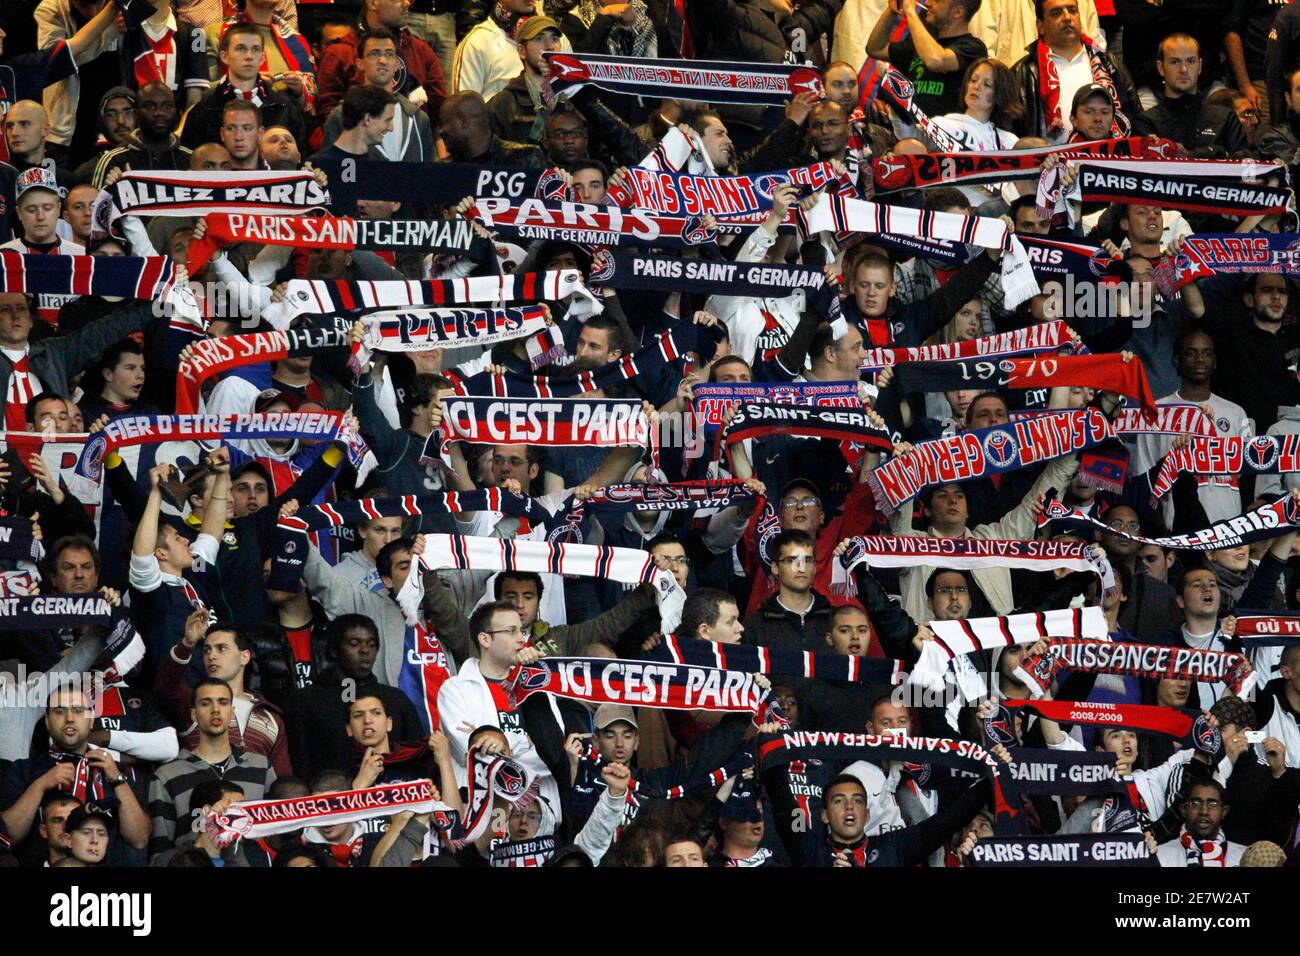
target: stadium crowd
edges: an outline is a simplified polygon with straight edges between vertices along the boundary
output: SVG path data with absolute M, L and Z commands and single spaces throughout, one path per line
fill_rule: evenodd
M 1012 866 L 1064 860 L 1076 865 L 1281 866 L 1300 862 L 1300 386 L 1295 290 L 1300 230 L 1289 175 L 1300 148 L 1300 6 L 1268 0 L 677 0 L 359 0 L 10 0 L 0 18 L 0 393 L 0 864 L 19 866 Z

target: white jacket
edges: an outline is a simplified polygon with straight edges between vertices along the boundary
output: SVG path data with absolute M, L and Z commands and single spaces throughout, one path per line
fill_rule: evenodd
M 1156 856 L 1161 867 L 1180 867 L 1184 868 L 1188 866 L 1186 850 L 1179 839 L 1176 838 L 1158 846 Z M 1225 846 L 1225 863 L 1227 867 L 1240 867 L 1240 861 L 1247 847 L 1228 841 Z
M 467 782 L 468 742 L 473 730 L 483 726 L 500 727 L 496 705 L 480 669 L 478 658 L 470 658 L 462 664 L 458 674 L 440 687 L 438 698 L 438 713 L 442 731 L 448 738 L 458 786 L 465 786 Z M 512 756 L 531 771 L 538 780 L 541 795 L 555 814 L 557 821 L 561 818 L 559 786 L 526 733 L 506 730 L 505 734 L 509 743 Z M 557 724 L 563 729 L 563 722 L 553 696 L 547 694 L 547 700 Z
M 452 94 L 468 90 L 478 92 L 488 101 L 524 69 L 515 43 L 490 16 L 470 30 L 456 48 L 452 66 Z M 572 53 L 572 48 L 567 38 L 562 36 L 558 51 Z

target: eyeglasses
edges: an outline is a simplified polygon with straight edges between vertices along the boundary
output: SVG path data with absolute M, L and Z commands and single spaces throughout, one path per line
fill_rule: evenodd
M 519 636 L 524 633 L 523 629 L 518 625 L 507 628 L 488 630 L 485 632 L 494 635 L 503 633 L 512 636 Z
M 807 508 L 811 508 L 819 505 L 819 500 L 815 496 L 793 497 L 795 496 L 787 497 L 782 500 L 782 507 L 793 508 L 801 506 Z
M 968 588 L 964 586 L 953 586 L 949 587 L 939 587 L 934 590 L 937 595 L 950 597 L 955 596 L 964 596 L 968 594 Z
M 689 566 L 690 560 L 688 556 L 682 555 L 684 556 L 661 556 L 669 563 L 679 566 Z
M 514 820 L 521 819 L 531 823 L 540 823 L 543 815 L 538 811 L 525 812 L 512 809 L 509 814 L 509 819 Z
M 1193 810 L 1207 809 L 1212 810 L 1219 810 L 1223 805 L 1222 801 L 1212 798 L 1208 799 L 1196 798 L 1190 798 L 1186 801 L 1186 805 Z
M 1113 530 L 1120 531 L 1140 532 L 1141 526 L 1138 521 L 1125 521 L 1121 519 L 1117 519 L 1108 523 L 1108 527 Z

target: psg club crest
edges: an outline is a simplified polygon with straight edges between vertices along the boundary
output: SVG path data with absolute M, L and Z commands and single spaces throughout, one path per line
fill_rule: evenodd
M 1018 444 L 1012 436 L 1003 431 L 995 431 L 984 439 L 983 446 L 986 457 L 995 465 L 1001 467 L 1006 467 L 1016 460 L 1018 453 Z
M 516 687 L 526 690 L 536 690 L 545 688 L 548 684 L 550 679 L 550 672 L 543 668 L 521 666 L 521 670 L 515 681 Z
M 548 169 L 540 175 L 535 191 L 536 196 L 545 199 L 562 199 L 568 186 L 562 176 L 557 169 Z
M 1196 749 L 1212 756 L 1217 756 L 1222 748 L 1222 737 L 1219 728 L 1211 724 L 1208 717 L 1203 714 L 1197 717 L 1193 726 L 1192 737 Z
M 993 715 L 982 720 L 984 734 L 990 746 L 1002 745 L 1009 746 L 1018 744 L 1010 711 L 1005 706 L 999 705 L 997 712 Z
M 1262 472 L 1267 472 L 1274 466 L 1278 458 L 1278 444 L 1268 437 L 1260 436 L 1248 443 L 1243 449 L 1246 462 L 1252 469 Z
M 612 255 L 606 250 L 600 250 L 593 258 L 588 280 L 592 284 L 597 284 L 607 281 L 615 275 L 615 263 Z
M 498 795 L 508 799 L 517 798 L 523 794 L 527 787 L 526 777 L 522 770 L 512 762 L 506 762 L 501 765 L 497 771 L 495 779 L 495 788 Z
M 789 79 L 789 85 L 792 96 L 807 92 L 817 95 L 819 98 L 824 96 L 824 91 L 820 75 L 817 70 L 807 67 L 802 67 L 791 72 Z
M 754 178 L 754 189 L 764 198 L 771 199 L 776 188 L 792 180 L 789 176 L 781 174 L 764 174 Z
M 897 71 L 891 69 L 885 73 L 882 81 L 891 91 L 896 99 L 903 101 L 910 101 L 914 95 L 914 89 L 913 84 Z
M 932 771 L 931 765 L 924 763 L 918 763 L 903 761 L 901 767 L 902 773 L 915 782 L 918 787 L 924 788 L 930 779 Z
M 570 82 L 579 82 L 589 78 L 586 68 L 578 61 L 574 57 L 563 54 L 548 54 L 546 57 L 552 76 L 560 80 Z
M 885 158 L 876 162 L 874 166 L 874 177 L 877 185 L 884 189 L 894 189 L 907 186 L 911 180 L 906 163 L 900 160 Z
M 690 215 L 685 218 L 682 231 L 683 241 L 688 245 L 698 245 L 712 241 L 713 237 L 712 233 L 705 228 L 702 215 Z

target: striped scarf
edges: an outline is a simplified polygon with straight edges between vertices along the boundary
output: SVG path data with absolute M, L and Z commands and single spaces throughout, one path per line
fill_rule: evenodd
M 919 129 L 940 153 L 955 153 L 964 151 L 961 143 L 944 129 L 933 122 L 929 116 L 915 104 L 915 86 L 904 74 L 893 66 L 868 56 L 865 60 L 858 77 L 859 89 L 857 108 L 864 113 L 877 96 L 883 93 L 893 107 Z M 883 72 L 877 69 L 883 65 Z
M 983 868 L 1030 867 L 1150 867 L 1158 864 L 1148 848 L 1143 833 L 1116 832 L 1099 834 L 1064 834 L 981 838 L 974 846 L 967 860 L 969 866 Z
M 828 195 L 807 212 L 800 210 L 798 216 L 805 235 L 810 235 L 824 231 L 874 234 L 888 233 L 925 239 L 944 239 L 1003 251 L 1001 276 L 1006 308 L 1013 308 L 1040 292 L 1023 245 L 1001 220 L 990 217 L 914 209 Z
M 789 678 L 813 678 L 876 685 L 897 686 L 904 681 L 903 663 L 896 660 L 806 651 L 797 651 L 784 648 L 721 643 L 699 639 L 667 635 L 647 654 L 650 660 L 705 666 L 746 673 L 758 673 Z
M 1095 532 L 1112 534 L 1142 545 L 1152 545 L 1170 550 L 1212 551 L 1271 539 L 1293 528 L 1300 527 L 1300 509 L 1287 494 L 1278 500 L 1196 532 L 1150 538 L 1111 528 L 1101 520 L 1052 498 L 1045 499 L 1036 520 L 1039 527 L 1052 522 L 1059 522 L 1068 526 L 1088 528 Z
M 364 316 L 365 335 L 355 347 L 349 364 L 361 369 L 368 364 L 371 352 L 408 352 L 475 345 L 488 346 L 536 335 L 549 326 L 549 308 L 539 305 L 500 309 L 396 309 L 369 313 Z
M 646 583 L 653 586 L 661 618 L 661 629 L 666 633 L 676 630 L 686 597 L 671 574 L 657 568 L 653 559 L 647 552 L 637 549 L 564 544 L 552 545 L 546 542 L 445 534 L 425 535 L 425 551 L 417 557 L 419 566 L 431 570 L 447 568 L 499 571 L 514 570 L 594 577 L 632 585 Z M 423 593 L 422 575 L 412 572 L 396 598 L 409 621 L 415 620 Z
M 1189 833 L 1184 825 L 1180 830 L 1178 839 L 1185 852 L 1186 866 L 1194 868 L 1211 867 L 1227 867 L 1227 840 L 1221 829 L 1209 840 L 1200 840 Z
M 1226 684 L 1236 696 L 1246 697 L 1256 684 L 1256 677 L 1243 654 L 1183 647 L 1139 644 L 1123 641 L 1076 639 L 1052 639 L 1044 655 L 1025 658 L 1016 670 L 1016 677 L 1029 688 L 1035 700 L 1047 691 L 1056 673 L 1061 670 L 1130 676 L 1153 680 L 1174 679 Z
M 75 768 L 72 782 L 65 787 L 59 787 L 60 791 L 67 793 L 84 803 L 90 800 L 102 801 L 111 796 L 112 791 L 103 772 L 91 764 L 87 756 L 51 749 L 47 753 L 48 757 L 57 764 L 73 762 Z
M 1060 101 L 1061 91 L 1060 80 L 1048 45 L 1040 39 L 1035 43 L 1035 53 L 1039 74 L 1039 93 L 1043 106 L 1043 121 L 1048 138 L 1056 136 L 1064 131 L 1064 120 Z M 1104 53 L 1091 38 L 1081 35 L 1081 40 L 1087 55 L 1093 83 L 1107 90 L 1112 104 L 1119 104 L 1120 99 L 1113 80 L 1104 60 Z M 1111 132 L 1114 137 L 1123 137 L 1129 134 L 1131 123 L 1120 108 L 1115 105 Z
M 697 292 L 709 294 L 763 298 L 785 298 L 798 290 L 819 291 L 825 284 L 824 272 L 813 267 L 772 263 L 745 263 L 722 260 L 686 259 L 654 254 L 601 251 L 594 257 L 588 280 L 591 286 L 619 289 L 662 289 L 668 282 L 675 289 L 684 293 Z
M 31 518 L 6 514 L 0 510 L 0 558 L 16 560 L 37 562 L 43 559 L 45 553 L 41 542 L 34 537 L 35 524 Z
M 1300 640 L 1300 615 L 1240 609 L 1236 609 L 1237 628 L 1234 637 L 1245 647 L 1273 646 L 1287 646 Z
M 1033 644 L 1050 637 L 1107 639 L 1108 629 L 1101 607 L 1053 610 L 994 617 L 947 621 L 932 620 L 929 625 L 935 639 L 924 641 L 918 661 L 908 681 L 930 690 L 940 690 L 943 686 L 943 677 L 950 661 L 958 656 L 1020 644 Z
M 205 215 L 210 212 L 299 214 L 330 204 L 329 193 L 318 185 L 311 171 L 219 171 L 132 171 L 123 174 L 115 184 L 104 189 L 96 201 L 93 217 L 95 228 L 105 236 L 122 215 L 186 217 Z
M 887 516 L 929 487 L 1012 471 L 1090 448 L 1115 437 L 1112 426 L 1103 414 L 1095 408 L 1080 408 L 977 430 L 964 431 L 952 436 L 921 443 L 903 455 L 895 456 L 872 472 L 868 478 L 879 509 Z
M 0 251 L 0 292 L 33 294 L 115 296 L 141 300 L 161 299 L 168 291 L 174 281 L 174 266 L 169 256 L 146 257 L 71 255 L 27 255 L 13 251 Z
M 547 52 L 547 76 L 543 83 L 544 97 L 549 98 L 574 93 L 588 85 L 611 92 L 651 99 L 688 99 L 700 102 L 757 106 L 783 106 L 790 99 L 804 92 L 824 95 L 820 74 L 813 67 L 741 62 L 633 58 L 568 52 Z
M 595 299 L 583 286 L 581 273 L 575 270 L 535 272 L 441 280 L 390 280 L 368 281 L 346 280 L 289 280 L 282 302 L 262 310 L 268 321 L 282 320 L 285 325 L 298 314 L 330 314 L 421 306 L 437 307 L 478 303 L 515 304 L 562 300 L 573 296 L 568 316 L 575 318 L 597 313 L 602 309 Z
M 698 425 L 709 433 L 721 426 L 728 412 L 745 404 L 767 402 L 786 405 L 807 405 L 821 407 L 861 408 L 861 404 L 856 382 L 839 382 L 742 383 L 736 384 L 697 384 L 692 391 L 692 402 Z
M 1079 194 L 1084 203 L 1142 203 L 1162 208 L 1224 216 L 1244 216 L 1285 212 L 1295 201 L 1289 188 L 1254 184 L 1248 181 L 1280 173 L 1277 163 L 1263 164 L 1257 161 L 1213 160 L 1142 161 L 1134 160 L 1114 160 L 1102 163 L 1094 160 L 1077 162 Z
M 926 564 L 955 569 L 973 569 L 987 567 L 1015 567 L 1039 571 L 1059 569 L 1096 573 L 1105 582 L 1114 580 L 1113 571 L 1106 559 L 1095 546 L 1075 541 L 1001 540 L 974 537 L 940 538 L 925 535 L 903 536 L 872 535 L 849 538 L 850 545 L 833 567 L 832 582 L 846 582 L 853 569 L 860 564 L 876 567 L 909 567 Z
M 1105 702 L 1038 700 L 1017 700 L 1009 699 L 1002 702 L 1003 706 L 1021 709 L 1048 720 L 1063 723 L 1153 732 L 1181 739 L 1193 731 L 1195 719 L 1189 714 L 1171 707 Z
M 742 404 L 727 427 L 719 431 L 714 458 L 718 458 L 722 449 L 742 441 L 774 435 L 791 435 L 826 439 L 845 443 L 848 462 L 853 465 L 867 448 L 892 452 L 893 442 L 888 429 L 877 427 L 863 408 L 825 407 L 748 402 Z
M 1176 258 L 1168 255 L 1162 257 L 1156 268 L 1158 284 L 1163 295 L 1170 297 L 1187 283 L 1219 273 L 1232 274 L 1268 273 L 1285 275 L 1293 278 L 1300 275 L 1300 259 L 1295 252 L 1300 246 L 1300 233 L 1261 233 L 1235 234 L 1201 234 L 1185 237 L 1179 254 Z

